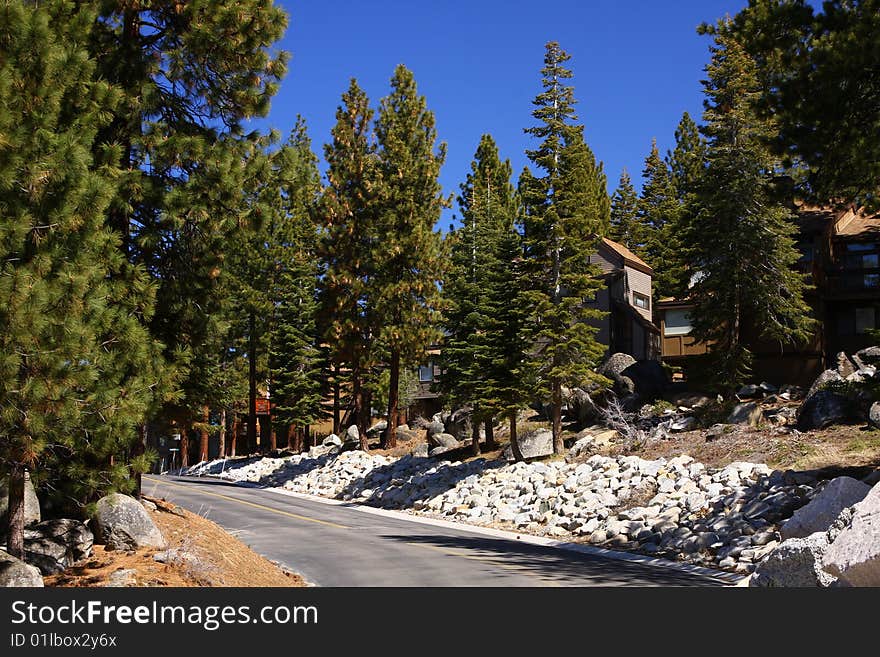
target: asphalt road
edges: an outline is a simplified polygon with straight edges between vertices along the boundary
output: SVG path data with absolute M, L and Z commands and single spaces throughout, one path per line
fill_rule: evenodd
M 516 586 L 704 586 L 722 583 L 710 577 L 661 567 L 610 559 L 482 535 L 466 529 L 453 529 L 369 513 L 347 505 L 333 505 L 235 485 L 215 479 L 144 476 L 144 494 L 162 498 L 213 520 L 264 556 L 301 575 L 312 584 L 323 586 Z

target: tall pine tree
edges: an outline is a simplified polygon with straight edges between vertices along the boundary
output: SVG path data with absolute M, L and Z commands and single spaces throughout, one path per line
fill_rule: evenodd
M 444 286 L 444 294 L 447 300 L 443 323 L 446 329 L 442 354 L 444 373 L 442 383 L 447 400 L 456 405 L 470 405 L 472 409 L 472 425 L 477 429 L 472 436 L 474 452 L 479 453 L 479 425 L 487 424 L 487 447 L 491 447 L 491 428 L 494 415 L 508 411 L 522 401 L 522 362 L 525 349 L 522 337 L 523 313 L 518 291 L 517 263 L 520 253 L 519 237 L 514 230 L 519 205 L 511 179 L 512 172 L 509 161 L 501 162 L 494 139 L 488 134 L 482 137 L 458 199 L 462 215 L 462 226 L 449 235 L 451 268 Z
M 440 339 L 439 321 L 440 287 L 445 265 L 441 235 L 433 229 L 447 200 L 442 197 L 438 176 L 446 154 L 445 143 L 436 146 L 435 116 L 427 109 L 425 97 L 419 95 L 412 72 L 399 64 L 392 77 L 390 94 L 381 100 L 376 122 L 377 150 L 382 185 L 379 215 L 381 244 L 377 250 L 376 278 L 377 284 L 376 308 L 381 314 L 381 328 L 377 338 L 388 353 L 389 383 L 388 428 L 386 446 L 396 446 L 400 369 L 421 359 L 429 345 Z
M 273 267 L 270 273 L 272 281 L 270 297 L 273 303 L 269 358 L 271 397 L 274 401 L 273 422 L 286 429 L 288 446 L 302 448 L 301 437 L 320 415 L 322 354 L 319 348 L 317 329 L 317 287 L 319 273 L 317 247 L 318 232 L 314 221 L 316 203 L 320 192 L 320 176 L 303 119 L 299 116 L 288 143 L 276 154 L 281 210 L 273 222 L 271 247 Z
M 659 298 L 677 295 L 680 291 L 681 281 L 684 277 L 679 257 L 680 237 L 678 230 L 679 205 L 668 167 L 660 155 L 654 139 L 643 172 L 644 182 L 640 198 L 638 211 L 640 244 L 637 250 L 654 270 L 653 286 L 654 294 Z
M 377 207 L 381 189 L 371 111 L 367 97 L 353 78 L 336 113 L 337 122 L 332 130 L 333 142 L 324 146 L 325 159 L 328 165 L 327 178 L 320 205 L 322 228 L 321 254 L 325 269 L 321 284 L 321 313 L 326 339 L 330 346 L 330 357 L 337 373 L 347 368 L 352 400 L 352 415 L 359 430 L 361 449 L 368 450 L 366 431 L 370 423 L 370 386 L 375 369 L 382 360 L 382 354 L 376 343 L 379 332 L 378 310 L 376 303 L 377 250 L 383 246 L 378 227 Z
M 637 232 L 639 227 L 638 220 L 638 195 L 632 183 L 631 177 L 624 167 L 618 185 L 611 199 L 610 225 L 609 238 L 635 251 L 639 244 Z
M 805 278 L 793 269 L 799 255 L 792 239 L 796 229 L 789 209 L 774 199 L 772 184 L 776 161 L 766 145 L 773 139 L 774 124 L 758 115 L 756 105 L 761 92 L 754 62 L 722 21 L 718 26 L 704 88 L 705 95 L 704 132 L 708 141 L 708 166 L 702 179 L 699 211 L 685 234 L 691 268 L 700 273 L 691 293 L 695 339 L 711 343 L 711 356 L 719 385 L 730 389 L 747 379 L 753 354 L 746 340 L 746 327 L 756 327 L 762 337 L 790 344 L 807 338 L 811 324 L 804 298 Z
M 555 454 L 564 450 L 561 429 L 562 391 L 563 385 L 581 385 L 595 376 L 593 369 L 605 350 L 595 339 L 596 327 L 589 323 L 602 315 L 590 305 L 601 285 L 595 267 L 589 264 L 589 256 L 595 252 L 597 236 L 603 229 L 605 218 L 591 209 L 598 207 L 595 194 L 596 185 L 583 178 L 590 173 L 582 165 L 584 161 L 583 126 L 575 124 L 573 88 L 565 83 L 573 74 L 563 65 L 571 58 L 555 41 L 546 45 L 542 78 L 543 91 L 535 98 L 533 116 L 539 124 L 524 131 L 540 140 L 538 147 L 525 152 L 541 175 L 535 176 L 527 168 L 520 177 L 519 191 L 525 211 L 523 219 L 524 251 L 524 274 L 528 291 L 526 295 L 530 314 L 529 336 L 535 347 L 532 356 L 539 392 L 550 401 Z
M 92 16 L 65 3 L 42 3 L 37 7 L 13 0 L 0 7 L 0 189 L 0 409 L 0 471 L 10 477 L 8 549 L 13 556 L 23 557 L 23 513 L 25 472 L 44 477 L 47 464 L 55 468 L 52 481 L 81 505 L 114 488 L 131 491 L 130 464 L 136 473 L 146 469 L 145 458 L 129 464 L 123 457 L 137 440 L 135 425 L 143 420 L 159 378 L 153 366 L 157 348 L 144 327 L 153 303 L 153 289 L 141 271 L 124 268 L 117 235 L 103 224 L 118 180 L 117 149 L 96 139 L 99 128 L 109 122 L 120 95 L 104 82 L 94 82 L 95 65 L 85 50 Z

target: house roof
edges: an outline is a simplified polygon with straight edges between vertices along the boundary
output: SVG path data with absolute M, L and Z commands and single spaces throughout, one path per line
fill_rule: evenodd
M 649 274 L 653 274 L 653 269 L 633 252 L 623 245 L 607 238 L 603 237 L 601 242 L 623 258 L 625 263 L 637 269 Z

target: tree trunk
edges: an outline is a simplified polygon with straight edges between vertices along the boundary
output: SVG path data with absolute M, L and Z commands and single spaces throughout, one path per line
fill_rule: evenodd
M 341 421 L 340 416 L 340 384 L 338 370 L 334 365 L 333 396 L 333 433 L 338 435 L 340 431 L 340 425 Z
M 248 349 L 249 371 L 248 379 L 249 387 L 248 412 L 247 438 L 248 448 L 252 453 L 256 451 L 257 441 L 256 395 L 256 340 L 255 315 L 252 311 L 249 315 L 249 326 Z
M 204 462 L 208 461 L 209 449 L 209 434 L 207 426 L 210 418 L 210 409 L 206 406 L 202 408 L 202 425 L 200 429 L 200 442 L 199 461 Z
M 187 467 L 189 464 L 189 448 L 188 441 L 189 443 L 188 426 L 188 419 L 185 415 L 180 423 L 180 432 L 181 436 L 180 443 L 180 468 Z
M 132 451 L 132 457 L 135 458 L 141 456 L 146 453 L 147 443 L 147 425 L 143 423 L 138 426 L 138 438 Z M 140 500 L 142 492 L 142 474 L 140 471 L 132 472 L 133 479 L 135 484 L 133 494 L 136 499 Z
M 480 443 L 480 434 L 479 436 L 480 428 L 480 422 L 473 418 L 471 423 L 472 427 L 472 453 L 476 456 L 481 454 Z
M 218 438 L 218 458 L 226 458 L 226 431 L 227 413 L 226 409 L 222 409 L 220 415 L 220 426 Z
M 488 418 L 484 424 L 486 440 L 485 441 L 487 450 L 495 450 L 498 446 L 495 440 L 494 435 L 493 418 Z
M 230 440 L 229 453 L 231 457 L 236 457 L 236 452 L 238 435 L 240 430 L 240 419 L 238 413 L 234 413 L 232 423 Z
M 384 445 L 387 449 L 397 447 L 396 428 L 398 426 L 399 404 L 400 353 L 398 349 L 393 349 L 391 353 L 389 376 L 389 391 L 388 396 L 389 402 L 387 420 L 387 430 L 385 434 Z
M 24 539 L 23 535 L 25 515 L 25 492 L 26 470 L 21 464 L 13 464 L 10 469 L 9 474 L 8 512 L 8 524 L 7 550 L 10 555 L 24 561 Z
M 274 452 L 277 448 L 277 436 L 274 422 L 270 422 L 269 437 L 269 450 Z
M 290 424 L 286 426 L 286 440 L 287 448 L 293 451 L 296 451 L 295 442 L 295 429 L 294 425 Z
M 564 445 L 562 435 L 561 416 L 562 398 L 561 383 L 558 381 L 552 381 L 552 399 L 551 404 L 552 424 L 553 446 L 554 454 L 562 454 L 564 451 Z
M 255 416 L 255 426 L 256 442 L 255 447 L 253 451 L 255 453 L 263 453 L 264 449 L 265 442 L 263 438 L 263 426 L 260 418 Z
M 310 425 L 307 424 L 302 427 L 303 445 L 304 446 L 312 447 L 311 442 L 312 438 L 311 434 Z
M 524 458 L 518 441 L 517 426 L 517 411 L 513 410 L 510 414 L 510 442 L 512 454 L 514 461 L 519 462 L 524 460 Z
M 362 386 L 361 389 L 361 404 L 359 417 L 357 421 L 361 448 L 364 451 L 369 451 L 368 437 L 367 432 L 371 423 L 371 406 L 372 396 L 371 391 Z

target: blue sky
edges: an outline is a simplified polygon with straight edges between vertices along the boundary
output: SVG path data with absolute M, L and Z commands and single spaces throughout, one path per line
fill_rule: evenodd
M 448 156 L 440 177 L 445 192 L 458 192 L 482 133 L 490 132 L 497 141 L 503 158 L 511 159 L 515 179 L 527 161 L 523 151 L 535 144 L 522 130 L 533 123 L 531 101 L 540 90 L 540 71 L 546 41 L 555 40 L 570 54 L 579 117 L 588 143 L 604 165 L 612 192 L 625 166 L 639 185 L 642 166 L 654 137 L 663 153 L 674 144 L 674 130 L 684 110 L 698 120 L 702 113 L 701 84 L 711 39 L 696 34 L 696 25 L 738 12 L 747 0 L 716 0 L 632 1 L 597 0 L 542 2 L 535 0 L 446 0 L 306 1 L 281 0 L 291 19 L 281 47 L 292 54 L 289 70 L 273 103 L 268 119 L 259 123 L 288 133 L 298 112 L 306 118 L 316 153 L 322 158 L 322 145 L 329 140 L 334 114 L 350 78 L 355 76 L 374 104 L 389 91 L 389 80 L 398 62 L 410 68 L 437 121 L 438 138 L 448 144 Z M 445 229 L 457 210 L 447 211 L 439 226 Z

